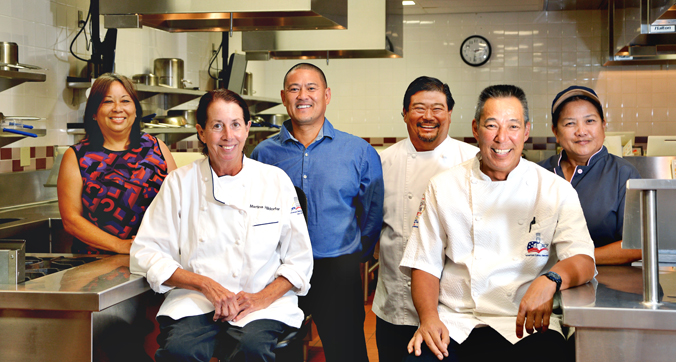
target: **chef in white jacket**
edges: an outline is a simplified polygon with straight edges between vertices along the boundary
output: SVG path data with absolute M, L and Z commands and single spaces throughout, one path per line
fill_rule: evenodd
M 250 127 L 250 115 L 244 100 L 234 92 L 222 89 L 209 92 L 201 98 L 197 112 L 197 129 L 206 159 L 196 161 L 169 174 L 159 193 L 149 208 L 131 248 L 131 272 L 145 276 L 154 291 L 168 294 L 158 313 L 160 347 L 154 356 L 157 362 L 179 360 L 210 361 L 215 349 L 228 361 L 274 361 L 274 348 L 279 337 L 290 329 L 300 327 L 304 316 L 297 304 L 297 296 L 307 294 L 313 264 L 312 251 L 305 221 L 292 182 L 282 170 L 247 158 L 242 153 Z
M 423 197 L 401 264 L 402 272 L 412 274 L 412 298 L 420 319 L 420 325 L 408 347 L 410 354 L 406 361 L 517 361 L 564 361 L 566 356 L 566 341 L 561 332 L 561 320 L 552 314 L 555 292 L 589 282 L 595 274 L 594 248 L 576 192 L 565 180 L 551 176 L 544 168 L 521 158 L 524 143 L 529 135 L 528 109 L 525 95 L 520 88 L 509 85 L 489 86 L 481 93 L 472 127 L 481 152 L 476 157 L 433 177 Z
M 431 177 L 476 156 L 478 147 L 451 138 L 448 134 L 451 121 L 451 115 L 455 102 L 448 86 L 436 78 L 421 76 L 410 83 L 403 98 L 403 116 L 409 137 L 384 150 L 381 155 L 385 189 L 383 211 L 383 225 L 380 237 L 380 249 L 378 281 L 372 309 L 376 316 L 376 339 L 380 361 L 401 361 L 407 354 L 407 344 L 416 331 L 419 321 L 411 296 L 411 278 L 398 269 L 423 194 Z

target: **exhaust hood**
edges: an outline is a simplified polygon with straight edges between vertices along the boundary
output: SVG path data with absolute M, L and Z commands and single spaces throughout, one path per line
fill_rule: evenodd
M 284 59 L 365 58 L 398 58 L 403 56 L 403 8 L 401 0 L 348 0 L 348 30 L 335 31 L 321 30 L 287 31 L 265 31 L 242 33 L 242 50 L 247 52 L 247 59 L 252 60 Z
M 676 60 L 676 0 L 610 0 L 608 4 L 609 38 L 609 54 L 608 61 L 603 65 L 661 64 Z
M 171 32 L 240 31 L 316 29 L 345 29 L 347 25 L 348 0 L 183 0 L 108 0 L 100 2 L 100 14 L 104 16 L 105 28 L 134 28 L 146 26 Z

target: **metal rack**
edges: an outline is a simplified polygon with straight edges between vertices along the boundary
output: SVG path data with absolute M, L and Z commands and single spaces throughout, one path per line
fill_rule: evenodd
M 46 75 L 41 73 L 0 70 L 0 92 L 11 88 L 26 82 L 42 82 L 46 81 Z M 0 131 L 0 148 L 27 137 L 13 133 Z M 46 129 L 31 129 L 30 132 L 35 134 L 39 137 L 46 136 Z

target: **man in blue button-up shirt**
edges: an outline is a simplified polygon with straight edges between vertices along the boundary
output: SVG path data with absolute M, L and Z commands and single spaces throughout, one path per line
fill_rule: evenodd
M 307 197 L 308 226 L 315 261 L 310 291 L 300 305 L 306 312 L 312 314 L 321 339 L 327 361 L 354 362 L 368 361 L 363 329 L 364 313 L 359 262 L 370 258 L 381 229 L 383 218 L 382 212 L 384 188 L 380 157 L 375 150 L 361 138 L 336 130 L 324 116 L 332 95 L 324 74 L 318 67 L 308 63 L 298 63 L 286 73 L 281 97 L 291 119 L 285 122 L 279 134 L 260 143 L 250 155 L 253 159 L 279 167 L 287 173 L 295 185 L 303 190 Z

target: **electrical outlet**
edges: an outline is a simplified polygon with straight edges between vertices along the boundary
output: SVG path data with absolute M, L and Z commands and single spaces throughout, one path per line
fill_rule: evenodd
M 79 10 L 78 11 L 78 22 L 77 24 L 78 28 L 81 28 L 85 26 L 85 23 L 83 11 Z

